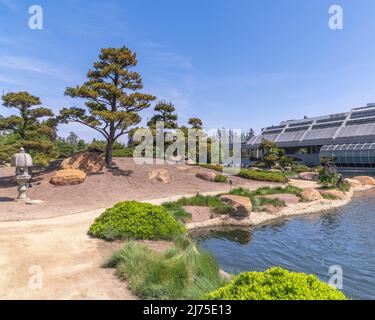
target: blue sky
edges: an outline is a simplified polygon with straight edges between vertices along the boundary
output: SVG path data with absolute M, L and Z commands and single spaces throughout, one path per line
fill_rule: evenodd
M 340 112 L 375 101 L 375 43 L 374 38 L 375 0 L 205 0 L 142 0 L 132 1 L 70 0 L 52 1 L 0 0 L 0 90 L 11 91 L 26 90 L 41 97 L 44 105 L 57 111 L 62 107 L 79 105 L 79 101 L 64 96 L 64 88 L 82 83 L 88 70 L 102 47 L 116 47 L 125 45 L 137 53 L 139 64 L 137 68 L 144 80 L 144 91 L 173 102 L 176 106 L 182 123 L 192 116 L 201 116 L 207 128 L 220 128 L 245 129 L 251 127 L 258 132 L 262 127 L 278 123 L 282 120 Z M 34 4 L 41 5 L 44 11 L 44 30 L 30 30 L 28 26 L 28 7 Z M 341 5 L 344 10 L 344 30 L 330 30 L 328 8 L 333 4 Z M 87 140 L 97 135 L 93 130 L 75 125 L 59 126 L 59 135 L 66 136 L 72 129 Z M 153 113 L 150 109 L 142 114 L 145 120 Z M 10 112 L 0 107 L 3 115 Z

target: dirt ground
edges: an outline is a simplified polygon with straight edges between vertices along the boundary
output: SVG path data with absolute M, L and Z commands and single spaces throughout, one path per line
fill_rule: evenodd
M 90 176 L 83 184 L 69 187 L 54 187 L 49 182 L 52 173 L 46 173 L 35 177 L 41 183 L 27 192 L 32 199 L 44 200 L 43 204 L 31 206 L 12 202 L 17 193 L 13 178 L 14 168 L 0 168 L 0 299 L 137 299 L 127 288 L 126 282 L 119 281 L 114 274 L 114 270 L 101 268 L 102 263 L 113 251 L 119 247 L 119 243 L 111 243 L 87 237 L 87 230 L 95 218 L 101 214 L 102 209 L 122 200 L 139 200 L 159 204 L 165 201 L 173 201 L 184 195 L 192 195 L 197 192 L 225 192 L 230 189 L 228 185 L 203 181 L 195 177 L 196 170 L 206 170 L 198 168 L 179 168 L 171 166 L 166 167 L 174 177 L 172 184 L 152 183 L 148 180 L 148 171 L 166 166 L 143 165 L 139 166 L 134 165 L 131 159 L 116 159 L 117 170 L 107 171 L 100 175 Z M 239 178 L 233 178 L 233 187 L 241 186 L 252 189 L 271 184 L 246 180 Z M 165 243 L 144 243 L 155 249 L 165 249 L 169 245 Z
M 43 204 L 32 205 L 20 204 L 13 201 L 17 194 L 17 189 L 14 177 L 14 168 L 6 167 L 0 168 L 0 221 L 29 220 L 55 217 L 108 207 L 120 201 L 129 200 L 144 200 L 167 197 L 173 195 L 193 194 L 198 192 L 219 191 L 229 191 L 229 185 L 204 181 L 194 176 L 199 171 L 206 171 L 206 169 L 188 166 L 164 165 L 136 165 L 131 158 L 116 158 L 115 162 L 117 169 L 106 170 L 101 174 L 88 176 L 85 182 L 79 185 L 59 187 L 54 186 L 49 182 L 54 172 L 38 173 L 33 180 L 35 186 L 27 191 L 27 195 L 34 200 L 42 200 Z M 169 184 L 151 182 L 148 177 L 149 171 L 165 167 L 175 179 Z M 232 177 L 233 187 L 243 186 L 252 190 L 270 183 L 245 180 L 237 177 Z

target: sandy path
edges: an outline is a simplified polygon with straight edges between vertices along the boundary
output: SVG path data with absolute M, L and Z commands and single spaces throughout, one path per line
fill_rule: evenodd
M 113 270 L 107 270 L 100 267 L 103 262 L 118 246 L 101 240 L 89 238 L 86 233 L 92 222 L 104 209 L 100 209 L 77 214 L 47 219 L 23 221 L 0 222 L 0 299 L 132 299 L 136 298 L 127 288 L 125 283 L 118 280 L 113 273 Z M 42 271 L 43 286 L 40 290 L 29 286 L 30 280 L 33 285 L 36 278 L 34 271 Z M 154 204 L 159 204 L 163 202 L 176 200 L 182 196 L 174 196 L 163 198 L 147 201 Z

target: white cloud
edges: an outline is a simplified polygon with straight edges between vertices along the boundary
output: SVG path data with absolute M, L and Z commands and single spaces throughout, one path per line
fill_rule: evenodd
M 27 57 L 22 57 L 7 55 L 0 55 L 0 71 L 1 68 L 9 70 L 17 70 L 41 74 L 43 75 L 56 77 L 64 80 L 71 79 L 67 74 L 66 70 L 62 70 L 62 69 L 50 63 Z
M 193 68 L 193 64 L 191 58 L 180 54 L 176 53 L 169 49 L 167 45 L 152 41 L 153 40 L 147 40 L 140 43 L 140 47 L 142 48 L 144 53 L 148 59 L 159 62 L 166 66 L 169 65 L 169 66 L 178 67 L 183 69 L 190 70 Z
M 0 5 L 2 5 L 8 8 L 9 9 L 13 10 L 16 9 L 16 5 L 14 0 L 0 0 Z

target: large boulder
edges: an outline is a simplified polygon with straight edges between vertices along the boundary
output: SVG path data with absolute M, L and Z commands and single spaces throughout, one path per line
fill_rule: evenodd
M 82 152 L 84 153 L 79 153 L 75 155 L 70 158 L 65 159 L 61 164 L 60 168 L 63 170 L 80 170 L 86 173 L 91 174 L 97 173 L 103 170 L 105 163 L 104 159 L 96 153 L 90 152 Z
M 234 195 L 222 195 L 220 198 L 223 202 L 233 207 L 230 213 L 231 216 L 243 218 L 248 217 L 250 216 L 252 209 L 252 204 L 249 198 L 247 197 L 240 196 Z
M 329 196 L 338 200 L 346 200 L 347 198 L 347 197 L 344 192 L 343 192 L 339 190 L 331 189 L 333 190 L 324 190 L 319 192 L 322 193 L 320 194 Z
M 367 176 L 358 176 L 353 178 L 354 179 L 360 182 L 363 186 L 368 185 L 375 185 L 375 179 L 371 177 Z
M 317 181 L 319 178 L 319 174 L 314 172 L 302 172 L 298 174 L 298 178 L 302 180 L 313 181 Z
M 84 182 L 86 178 L 86 173 L 80 170 L 75 170 L 70 169 L 66 170 L 60 170 L 55 173 L 50 182 L 54 185 L 59 186 L 76 185 Z
M 314 201 L 321 200 L 322 198 L 322 197 L 318 190 L 317 190 L 313 188 L 308 188 L 301 192 L 301 196 L 303 200 L 310 202 L 310 201 Z
M 165 169 L 156 169 L 158 170 L 153 170 L 149 172 L 149 180 L 153 182 L 159 182 L 168 184 L 172 182 L 173 181 L 173 177 L 169 171 Z
M 197 177 L 201 179 L 206 181 L 215 182 L 215 180 L 218 174 L 213 172 L 199 172 L 196 174 L 196 178 Z
M 350 179 L 348 178 L 344 180 L 348 183 L 349 183 L 349 184 L 351 188 L 358 188 L 362 187 L 362 183 L 358 180 L 354 179 Z

